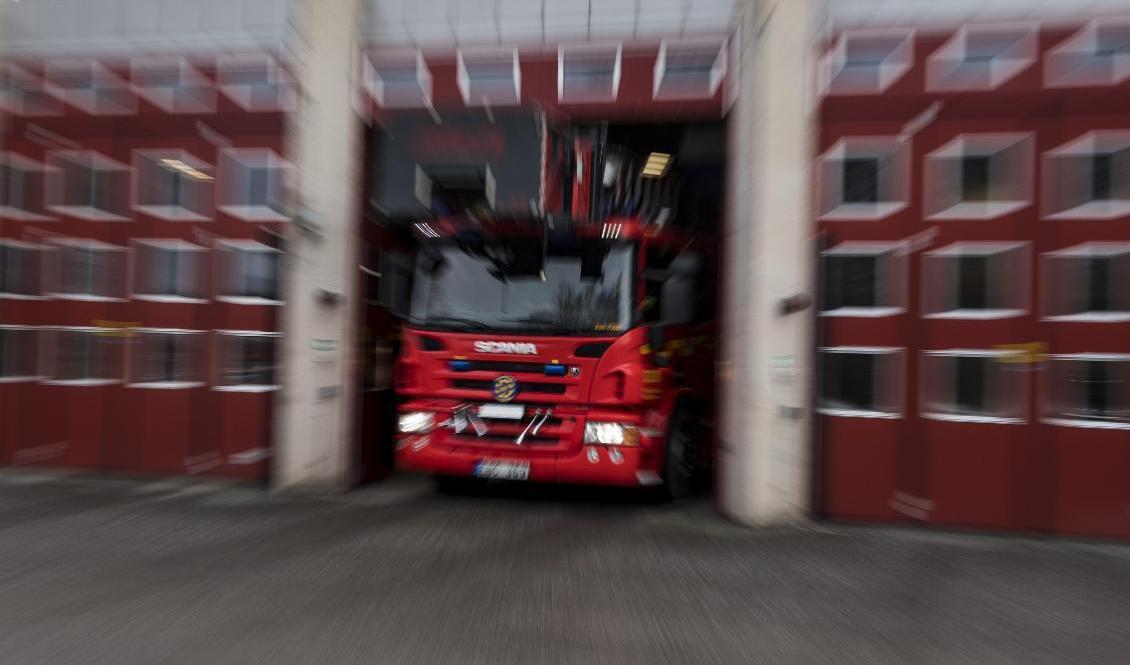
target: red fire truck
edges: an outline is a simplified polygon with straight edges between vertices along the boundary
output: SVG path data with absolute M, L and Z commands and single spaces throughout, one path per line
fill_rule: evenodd
M 657 487 L 675 497 L 692 489 L 711 461 L 715 256 L 711 232 L 701 232 L 703 214 L 682 214 L 722 198 L 708 188 L 719 180 L 719 168 L 703 173 L 705 134 L 677 130 L 570 127 L 550 131 L 544 119 L 520 114 L 485 121 L 445 116 L 441 141 L 431 120 L 392 119 L 381 146 L 375 197 L 386 210 L 400 210 L 399 228 L 410 228 L 415 252 L 394 377 L 399 402 L 395 450 L 397 467 L 428 471 L 443 480 L 471 478 Z

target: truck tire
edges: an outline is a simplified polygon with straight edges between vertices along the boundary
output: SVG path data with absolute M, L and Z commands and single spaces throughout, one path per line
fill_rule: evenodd
M 664 498 L 671 500 L 682 499 L 693 493 L 698 473 L 698 462 L 695 420 L 693 412 L 685 407 L 679 407 L 672 417 L 669 428 L 664 450 L 663 481 L 662 489 Z

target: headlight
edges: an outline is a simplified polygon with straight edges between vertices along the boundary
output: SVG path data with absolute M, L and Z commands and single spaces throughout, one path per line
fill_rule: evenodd
M 399 433 L 425 433 L 431 431 L 434 426 L 434 416 L 433 412 L 413 411 L 399 415 L 398 428 Z
M 611 422 L 588 422 L 585 427 L 584 442 L 588 444 L 614 445 L 619 446 L 632 446 L 638 444 L 638 429 L 634 426 Z

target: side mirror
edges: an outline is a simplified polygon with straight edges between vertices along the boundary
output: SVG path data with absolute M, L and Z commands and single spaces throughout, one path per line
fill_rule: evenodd
M 659 367 L 666 367 L 669 363 L 669 359 L 659 354 L 665 344 L 665 331 L 662 325 L 656 324 L 648 327 L 647 332 L 647 342 L 652 352 L 653 360 L 654 364 Z

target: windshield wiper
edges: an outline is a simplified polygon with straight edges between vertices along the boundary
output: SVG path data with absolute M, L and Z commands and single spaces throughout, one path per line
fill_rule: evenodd
M 426 319 L 410 318 L 409 323 L 415 326 L 437 326 L 449 329 L 458 329 L 463 328 L 475 330 L 487 330 L 488 326 L 482 322 L 471 319 L 458 317 L 434 317 Z

